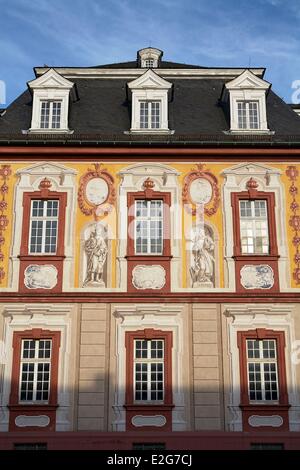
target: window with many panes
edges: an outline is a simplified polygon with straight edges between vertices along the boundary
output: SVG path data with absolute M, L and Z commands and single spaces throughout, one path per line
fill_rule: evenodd
M 147 340 L 145 339 L 138 339 L 134 341 L 134 402 L 162 402 L 164 399 L 164 340 L 160 339 Z
M 38 340 L 30 339 L 23 339 L 21 349 L 19 399 L 20 403 L 25 402 L 42 402 L 47 403 L 49 399 L 50 385 L 51 351 L 52 349 L 52 343 L 51 339 L 42 339 Z
M 140 129 L 159 129 L 161 126 L 161 101 L 140 101 Z
M 259 119 L 258 102 L 254 101 L 237 101 L 238 121 L 238 129 L 259 129 L 260 126 Z
M 241 250 L 242 254 L 269 254 L 269 242 L 268 219 L 267 201 L 262 199 L 257 200 L 239 200 L 240 220 L 240 228 Z
M 279 397 L 277 362 L 276 339 L 266 339 L 262 340 L 256 339 L 247 339 L 246 343 L 247 351 L 247 362 L 248 388 L 249 398 L 250 402 L 256 401 L 260 402 L 265 401 L 278 401 Z
M 61 101 L 41 101 L 40 124 L 40 129 L 59 129 L 61 126 Z
M 53 199 L 46 200 L 42 199 L 31 199 L 30 222 L 29 251 L 30 254 L 55 254 L 57 247 L 58 226 L 59 208 L 59 200 Z
M 143 65 L 145 68 L 149 68 L 154 67 L 154 59 L 150 59 L 152 58 L 148 59 L 145 59 L 143 63 Z
M 135 254 L 156 255 L 162 254 L 163 250 L 163 200 L 135 200 Z

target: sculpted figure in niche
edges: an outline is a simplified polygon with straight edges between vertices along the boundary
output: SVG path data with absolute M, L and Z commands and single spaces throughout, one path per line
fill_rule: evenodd
M 95 229 L 91 232 L 89 238 L 85 242 L 84 247 L 87 259 L 87 264 L 86 277 L 83 284 L 83 287 L 89 286 L 94 287 L 105 287 L 105 284 L 103 280 L 103 272 L 108 250 L 107 245 L 100 229 L 97 230 L 97 225 L 95 225 Z
M 192 281 L 192 287 L 213 287 L 214 283 L 214 249 L 215 247 L 213 239 L 207 227 L 203 228 L 196 228 L 193 234 L 192 256 L 193 258 L 192 264 L 190 268 L 190 273 Z

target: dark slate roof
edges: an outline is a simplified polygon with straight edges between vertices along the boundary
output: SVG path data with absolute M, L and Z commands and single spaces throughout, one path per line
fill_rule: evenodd
M 188 64 L 172 62 L 168 61 L 161 61 L 159 64 L 159 68 L 166 69 L 204 69 L 208 67 L 203 67 L 201 66 Z M 108 64 L 102 65 L 98 65 L 92 68 L 110 68 L 117 69 L 136 68 L 140 68 L 138 61 L 137 59 L 136 61 L 132 61 L 119 63 Z
M 270 130 L 276 133 L 272 135 L 243 135 L 235 136 L 226 134 L 229 128 L 228 115 L 224 105 L 219 101 L 225 80 L 220 78 L 208 79 L 196 79 L 178 78 L 174 79 L 169 105 L 169 128 L 176 131 L 174 135 L 128 135 L 123 131 L 129 131 L 131 120 L 131 104 L 127 88 L 128 79 L 115 79 L 103 78 L 99 79 L 80 78 L 72 79 L 76 84 L 79 100 L 71 103 L 69 117 L 69 127 L 75 132 L 69 135 L 49 134 L 40 135 L 26 134 L 30 126 L 32 106 L 32 96 L 28 90 L 19 96 L 6 110 L 4 114 L 0 119 L 0 143 L 4 144 L 28 141 L 33 143 L 42 142 L 50 145 L 55 142 L 61 142 L 65 144 L 116 144 L 120 143 L 162 145 L 179 145 L 183 143 L 187 145 L 211 145 L 215 143 L 219 145 L 247 145 L 251 144 L 280 145 L 287 143 L 299 145 L 300 141 L 300 118 L 289 105 L 285 103 L 274 93 L 270 91 L 267 96 L 267 116 Z

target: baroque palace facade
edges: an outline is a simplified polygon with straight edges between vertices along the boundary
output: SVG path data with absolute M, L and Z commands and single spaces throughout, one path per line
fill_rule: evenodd
M 300 171 L 300 117 L 271 90 L 271 85 L 264 80 L 264 68 L 208 68 L 164 61 L 159 49 L 148 48 L 140 50 L 135 61 L 87 68 L 37 67 L 26 91 L 1 113 L 0 126 L 0 448 L 126 449 L 139 448 L 198 449 L 300 448 Z

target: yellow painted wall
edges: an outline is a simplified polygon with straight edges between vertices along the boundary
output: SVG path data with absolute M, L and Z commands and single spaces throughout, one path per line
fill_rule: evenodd
M 4 256 L 4 261 L 0 265 L 4 268 L 6 275 L 0 287 L 6 287 L 8 283 L 9 258 L 11 249 L 13 214 L 14 207 L 13 203 L 15 186 L 18 182 L 18 178 L 16 174 L 17 170 L 28 167 L 37 162 L 27 162 L 25 163 L 12 164 L 8 162 L 1 163 L 11 164 L 12 174 L 9 178 L 8 184 L 9 188 L 8 193 L 5 197 L 8 204 L 7 210 L 5 212 L 9 219 L 9 224 L 4 233 L 5 241 L 2 248 Z M 224 287 L 224 269 L 223 254 L 224 250 L 222 193 L 223 177 L 220 173 L 225 169 L 234 166 L 235 162 L 219 163 L 209 163 L 206 164 L 204 169 L 212 172 L 218 179 L 219 187 L 221 198 L 220 205 L 216 214 L 210 217 L 204 217 L 215 227 L 219 234 L 218 258 L 219 262 L 220 283 L 220 287 Z M 286 201 L 285 213 L 287 217 L 285 221 L 289 244 L 289 254 L 291 270 L 292 287 L 300 287 L 293 278 L 295 247 L 292 242 L 294 235 L 293 229 L 289 223 L 289 219 L 291 214 L 290 205 L 292 201 L 292 197 L 289 190 L 291 183 L 286 174 L 286 169 L 291 164 L 272 164 L 268 162 L 267 165 L 278 169 L 282 172 L 281 179 L 284 189 Z M 90 222 L 94 220 L 93 216 L 84 216 L 77 204 L 75 218 L 76 222 L 75 225 L 74 250 L 76 262 L 75 267 L 75 287 L 79 287 L 80 255 L 80 235 L 83 228 Z M 120 182 L 119 171 L 135 163 L 128 161 L 123 163 L 104 163 L 103 167 L 114 177 L 115 181 L 117 197 Z M 163 164 L 169 165 L 180 173 L 178 177 L 178 182 L 181 188 L 185 175 L 195 168 L 195 164 L 186 162 L 182 163 L 175 163 L 171 161 Z M 80 178 L 89 168 L 93 168 L 93 162 L 87 163 L 77 163 L 61 162 L 67 167 L 74 169 L 78 172 L 76 179 L 78 188 Z M 112 287 L 116 287 L 116 251 L 117 247 L 116 240 L 112 240 Z M 183 247 L 182 258 L 182 264 L 183 280 L 182 287 L 186 287 L 188 271 L 187 264 L 187 253 Z M 118 220 L 116 213 L 112 213 L 106 218 L 115 234 L 118 234 Z M 182 207 L 182 213 L 183 221 L 187 221 L 189 218 Z M 300 206 L 300 186 L 297 200 Z M 300 163 L 296 163 L 297 167 L 300 175 Z M 185 247 L 184 232 L 182 246 Z

